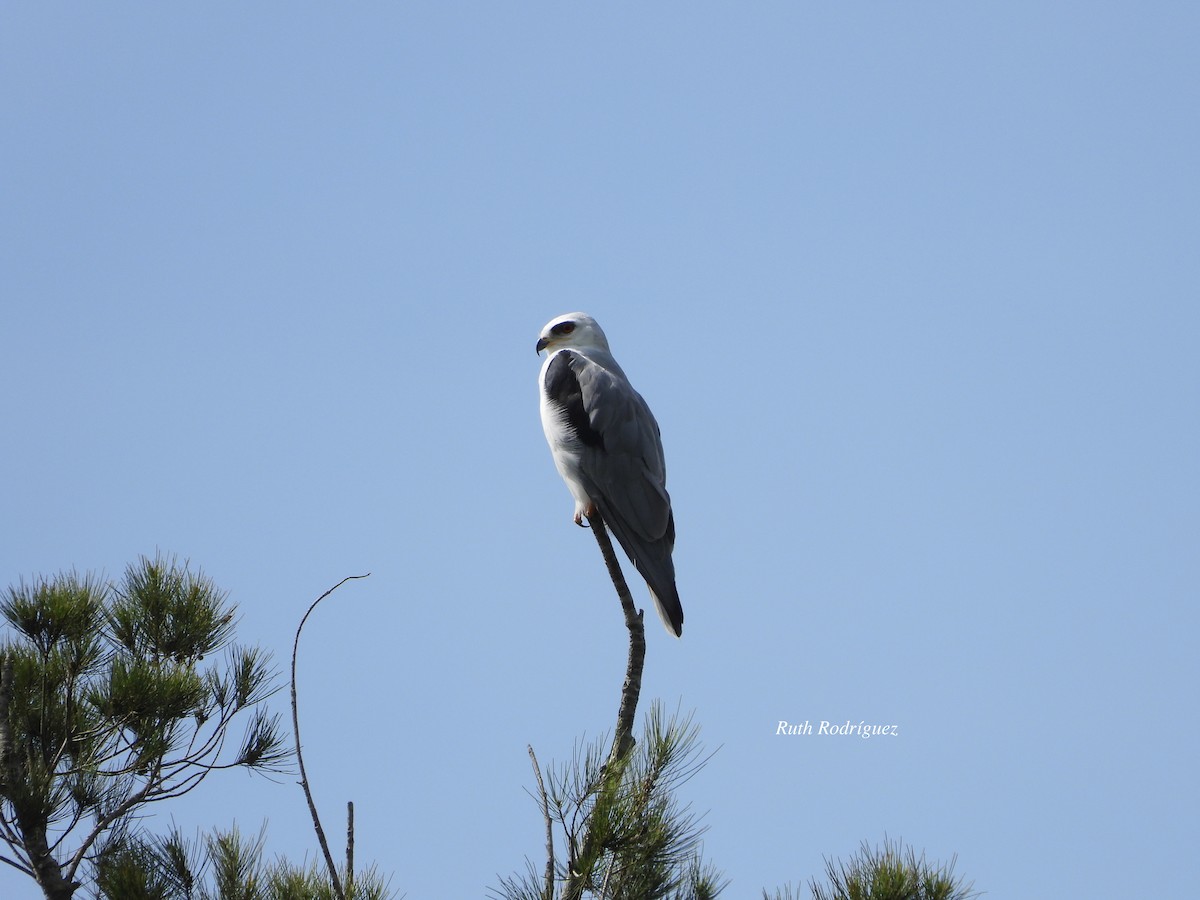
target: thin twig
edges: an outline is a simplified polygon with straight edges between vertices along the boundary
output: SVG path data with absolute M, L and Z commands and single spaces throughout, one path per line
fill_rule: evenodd
M 544 900 L 554 900 L 554 854 L 552 822 L 549 811 L 549 802 L 543 779 L 537 759 L 531 745 L 527 745 L 527 749 L 532 762 L 541 802 L 543 815 L 546 827 L 546 840 L 547 860 L 545 877 Z
M 32 869 L 22 863 L 4 856 L 0 854 L 0 862 L 14 867 L 19 871 L 28 876 L 33 877 L 34 873 Z
M 291 703 L 296 755 L 301 778 L 300 783 L 304 792 L 313 822 L 315 831 L 324 856 L 335 893 L 339 900 L 346 900 L 319 817 L 308 782 L 302 754 L 298 714 L 297 685 L 296 677 L 298 648 L 301 632 L 308 618 L 320 602 L 348 581 L 368 577 L 370 573 L 365 575 L 347 576 L 315 600 L 302 618 L 295 635 L 291 666 Z

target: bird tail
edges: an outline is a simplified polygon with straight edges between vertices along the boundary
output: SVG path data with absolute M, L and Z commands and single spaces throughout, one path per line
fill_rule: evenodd
M 649 588 L 651 596 L 654 601 L 658 613 L 667 631 L 677 638 L 682 636 L 683 614 L 681 603 L 675 586 L 672 581 L 668 595 L 662 598 L 653 587 Z
M 672 556 L 674 537 L 673 517 L 670 522 L 666 534 L 657 541 L 646 541 L 602 503 L 600 510 L 604 521 L 609 527 L 636 569 L 646 582 L 658 613 L 667 631 L 676 637 L 681 637 L 684 617 L 681 603 L 675 582 L 675 574 Z

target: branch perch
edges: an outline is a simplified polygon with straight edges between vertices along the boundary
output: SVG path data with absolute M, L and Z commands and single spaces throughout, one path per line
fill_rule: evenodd
M 603 768 L 604 778 L 620 777 L 621 764 L 634 747 L 633 729 L 640 692 L 645 653 L 645 642 L 643 616 L 634 603 L 601 515 L 597 512 L 588 519 L 620 601 L 629 635 L 628 662 L 619 705 L 616 728 L 608 759 Z M 580 900 L 587 885 L 589 872 L 575 870 L 575 863 L 580 857 L 587 858 L 591 856 L 595 839 L 590 821 L 576 854 L 573 847 L 569 863 L 569 875 L 563 896 L 565 900 Z
M 620 601 L 629 635 L 629 649 L 626 673 L 622 689 L 615 734 L 608 761 L 610 765 L 624 758 L 634 745 L 633 730 L 641 684 L 645 653 L 645 638 L 642 612 L 636 608 L 602 518 L 598 512 L 588 520 L 607 567 Z

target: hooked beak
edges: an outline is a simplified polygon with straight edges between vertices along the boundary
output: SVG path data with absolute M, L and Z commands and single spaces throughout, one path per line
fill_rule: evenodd
M 543 337 L 537 341 L 536 348 L 536 352 L 540 354 L 541 351 L 547 347 L 549 342 L 547 338 Z

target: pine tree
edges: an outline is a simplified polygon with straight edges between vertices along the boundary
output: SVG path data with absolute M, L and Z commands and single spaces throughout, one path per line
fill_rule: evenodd
M 923 853 L 919 856 L 912 847 L 905 848 L 902 841 L 891 841 L 885 837 L 882 848 L 873 848 L 865 841 L 861 844 L 859 852 L 846 863 L 826 858 L 826 875 L 829 885 L 810 882 L 812 900 L 970 900 L 978 895 L 971 884 L 954 875 L 954 859 L 944 865 L 929 863 Z M 763 891 L 763 900 L 796 900 L 791 887 L 787 886 L 770 895 Z
M 267 712 L 262 702 L 275 690 L 268 657 L 257 649 L 232 644 L 235 609 L 209 579 L 170 559 L 142 557 L 116 585 L 71 572 L 9 588 L 0 605 L 12 633 L 0 646 L 0 839 L 8 848 L 0 860 L 33 877 L 49 900 L 68 900 L 80 887 L 84 864 L 95 867 L 109 854 L 137 844 L 137 819 L 147 805 L 183 796 L 219 769 L 278 770 L 289 759 L 277 717 Z M 245 723 L 239 743 L 230 735 L 236 721 Z
M 698 726 L 689 718 L 666 717 L 660 703 L 653 703 L 647 715 L 641 739 L 620 759 L 605 761 L 605 740 L 593 743 L 577 753 L 571 764 L 552 771 L 545 780 L 534 756 L 538 803 L 546 830 L 546 862 L 543 872 L 530 867 L 523 876 L 504 879 L 494 894 L 504 900 L 556 900 L 573 896 L 601 900 L 709 900 L 718 896 L 726 884 L 718 870 L 702 861 L 700 841 L 705 829 L 687 805 L 680 805 L 676 790 L 703 766 Z

